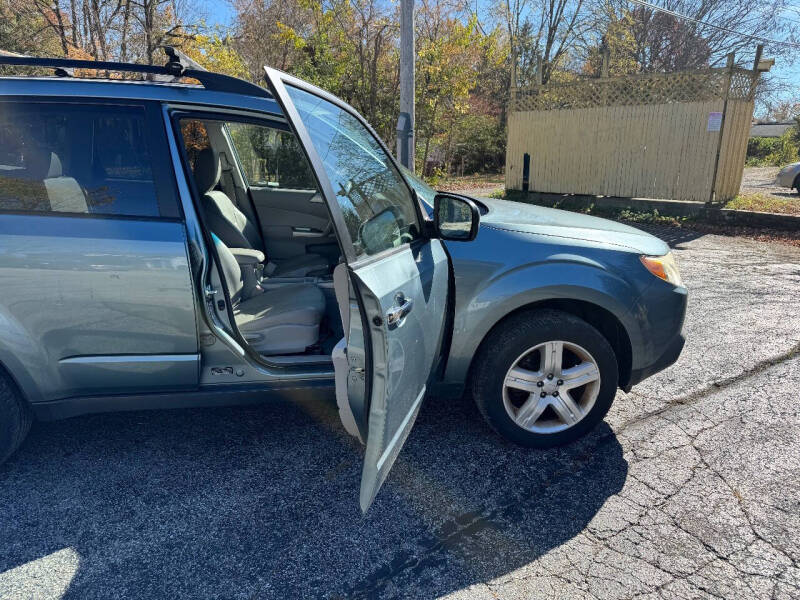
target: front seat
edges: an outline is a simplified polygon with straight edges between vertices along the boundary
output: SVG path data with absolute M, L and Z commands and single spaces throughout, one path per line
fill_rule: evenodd
M 204 149 L 198 154 L 194 169 L 194 176 L 201 198 L 202 206 L 210 231 L 217 235 L 228 248 L 239 248 L 261 250 L 263 245 L 258 229 L 224 192 L 216 189 L 221 177 L 221 165 L 218 153 L 209 147 Z M 328 261 L 319 255 L 305 254 L 300 256 L 278 261 L 270 261 L 268 256 L 264 271 L 267 276 L 290 277 L 301 277 L 311 275 L 324 275 L 330 272 Z
M 33 187 L 29 184 L 31 200 L 27 209 L 46 210 L 56 212 L 81 213 L 89 213 L 86 196 L 76 179 L 64 175 L 60 158 L 57 154 L 31 143 L 24 155 L 25 166 L 24 177 L 29 180 L 37 182 Z
M 244 339 L 259 353 L 266 355 L 302 353 L 319 340 L 320 323 L 325 312 L 325 296 L 315 284 L 292 284 L 264 290 L 252 279 L 245 276 L 236 258 L 218 236 L 212 235 L 231 299 L 236 324 Z

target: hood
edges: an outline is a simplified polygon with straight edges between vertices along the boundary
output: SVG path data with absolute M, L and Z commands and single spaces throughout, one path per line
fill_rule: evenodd
M 665 242 L 654 236 L 638 229 L 610 220 L 574 212 L 509 201 L 481 198 L 480 202 L 487 207 L 488 212 L 481 216 L 481 225 L 511 231 L 592 242 L 622 247 L 642 254 L 653 255 L 662 255 L 668 252 L 669 248 Z

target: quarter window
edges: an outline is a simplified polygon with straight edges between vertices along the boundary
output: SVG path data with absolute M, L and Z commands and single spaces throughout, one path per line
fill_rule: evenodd
M 162 215 L 157 186 L 153 176 L 154 164 L 144 107 L 98 106 L 38 103 L 27 104 L 0 103 L 0 210 L 158 217 Z

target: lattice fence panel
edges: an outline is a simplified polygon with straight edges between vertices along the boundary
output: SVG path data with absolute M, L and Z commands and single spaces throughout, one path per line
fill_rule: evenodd
M 729 99 L 752 99 L 755 86 L 755 76 L 752 71 L 736 68 L 731 71 L 727 69 L 713 69 L 665 74 L 653 74 L 604 79 L 592 79 L 569 83 L 515 89 L 512 94 L 511 111 L 555 110 L 617 106 L 664 104 L 687 102 L 700 102 L 724 98 L 726 85 L 730 85 Z

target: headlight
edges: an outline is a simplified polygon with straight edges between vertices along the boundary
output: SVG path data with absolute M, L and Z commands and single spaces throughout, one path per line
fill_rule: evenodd
M 676 261 L 672 253 L 670 252 L 662 256 L 641 256 L 640 259 L 645 268 L 654 275 L 676 286 L 683 286 Z

